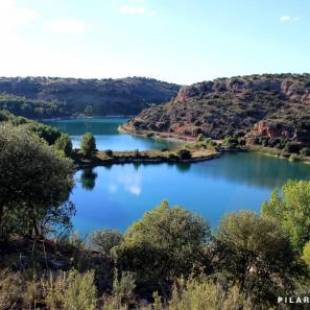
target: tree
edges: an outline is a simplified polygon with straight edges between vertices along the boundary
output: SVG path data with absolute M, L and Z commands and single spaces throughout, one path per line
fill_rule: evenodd
M 217 239 L 220 244 L 220 248 L 219 253 L 222 257 L 221 268 L 228 271 L 232 276 L 233 280 L 240 285 L 241 290 L 256 295 L 257 298 L 267 298 L 272 291 L 273 286 L 276 290 L 279 284 L 274 281 L 282 281 L 282 285 L 289 285 L 289 281 L 285 278 L 288 270 L 293 267 L 294 255 L 291 249 L 288 235 L 284 233 L 280 225 L 274 219 L 263 217 L 248 211 L 241 211 L 243 212 L 230 214 L 224 217 L 221 222 L 217 234 Z
M 200 217 L 192 214 L 179 206 L 170 207 L 165 200 L 158 207 L 144 214 L 143 218 L 130 227 L 124 237 L 124 241 L 114 249 L 121 269 L 137 272 L 140 275 L 136 277 L 143 285 L 152 283 L 156 286 L 160 286 L 181 275 L 188 276 L 204 259 L 204 247 L 211 239 L 211 235 L 208 224 Z
M 192 158 L 192 155 L 190 151 L 186 149 L 180 149 L 177 153 L 178 156 L 183 160 L 187 160 Z
M 68 157 L 70 157 L 72 153 L 72 142 L 69 136 L 70 135 L 65 134 L 61 134 L 61 136 L 56 140 L 55 145 L 56 149 L 60 150 Z
M 119 245 L 123 238 L 122 234 L 116 230 L 106 229 L 108 230 L 104 230 L 96 231 L 90 236 L 91 243 L 95 248 L 103 253 L 108 255 L 113 247 Z
M 22 127 L 14 127 L 8 124 L 0 125 L 0 216 L 1 232 L 2 236 L 6 236 L 12 232 L 24 234 L 31 234 L 33 230 L 37 234 L 44 229 L 46 224 L 57 221 L 67 224 L 69 221 L 72 209 L 72 205 L 68 203 L 64 205 L 68 198 L 73 185 L 73 165 L 71 161 L 55 153 L 53 149 L 36 136 Z
M 304 245 L 310 238 L 310 181 L 288 181 L 282 188 L 281 193 L 278 189 L 273 192 L 269 201 L 263 204 L 262 209 L 262 214 L 274 218 L 282 225 L 283 229 L 289 233 L 292 245 L 301 252 Z
M 88 132 L 89 133 L 85 133 L 82 137 L 81 144 L 81 151 L 84 156 L 89 158 L 90 157 L 94 156 L 96 153 L 96 143 L 95 138 L 92 133 Z

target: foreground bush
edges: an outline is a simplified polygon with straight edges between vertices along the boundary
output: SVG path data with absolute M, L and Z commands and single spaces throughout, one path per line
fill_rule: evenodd
M 294 255 L 291 249 L 289 237 L 275 220 L 268 218 L 262 217 L 254 213 L 246 211 L 225 216 L 222 220 L 218 229 L 217 238 L 221 246 L 219 253 L 222 257 L 222 261 L 221 270 L 225 270 L 231 274 L 234 283 L 238 284 L 242 292 L 253 299 L 254 303 L 261 303 L 276 300 L 279 287 L 285 287 L 289 288 L 291 283 L 286 276 L 291 270 L 294 264 Z
M 288 181 L 282 188 L 280 193 L 279 189 L 274 191 L 269 201 L 262 206 L 262 214 L 274 218 L 282 225 L 283 229 L 289 233 L 292 245 L 300 252 L 302 251 L 303 247 L 310 239 L 310 181 Z
M 211 240 L 211 234 L 208 225 L 201 217 L 194 215 L 179 206 L 169 207 L 168 203 L 164 201 L 156 208 L 146 213 L 142 219 L 131 226 L 126 233 L 124 237 L 124 241 L 118 246 L 114 250 L 120 269 L 136 272 L 138 281 L 141 286 L 146 289 L 145 283 L 152 287 L 165 286 L 170 281 L 181 275 L 187 276 L 206 259 L 204 255 L 204 246 Z
M 55 223 L 69 224 L 71 213 L 71 204 L 64 204 L 67 200 L 73 185 L 73 166 L 71 161 L 61 156 L 39 138 L 30 132 L 21 127 L 14 127 L 8 124 L 0 125 L 0 227 L 0 237 L 5 238 L 14 233 L 33 235 L 43 234 L 48 225 Z

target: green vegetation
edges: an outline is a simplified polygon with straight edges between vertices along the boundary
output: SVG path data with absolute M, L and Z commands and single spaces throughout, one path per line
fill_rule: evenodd
M 61 134 L 61 135 L 55 142 L 55 148 L 63 152 L 65 156 L 70 157 L 72 154 L 72 142 L 69 136 L 70 135 L 65 134 Z
M 0 235 L 1 238 L 7 238 L 14 233 L 25 235 L 41 234 L 48 229 L 50 224 L 55 223 L 69 224 L 70 220 L 70 212 L 71 207 L 70 202 L 63 206 L 67 199 L 73 184 L 72 178 L 73 170 L 73 166 L 71 161 L 59 155 L 50 147 L 34 134 L 22 126 L 14 127 L 10 124 L 3 123 L 0 127 L 0 144 L 1 148 L 0 157 L 0 224 L 1 228 Z
M 140 112 L 143 108 L 147 107 L 151 104 L 158 104 L 169 100 L 176 95 L 180 87 L 179 85 L 164 82 L 153 79 L 135 77 L 120 79 L 83 79 L 46 77 L 8 78 L 2 77 L 0 80 L 0 109 L 5 109 L 18 115 L 36 119 L 62 117 L 85 115 L 134 115 Z
M 96 153 L 96 144 L 95 137 L 91 134 L 93 133 L 88 132 L 83 135 L 81 141 L 81 151 L 82 155 L 86 157 L 86 158 L 90 158 L 94 156 Z
M 192 155 L 190 151 L 187 149 L 180 149 L 177 153 L 177 154 L 180 158 L 184 160 L 189 159 L 191 159 Z
M 57 129 L 32 120 L 27 119 L 27 118 L 16 116 L 13 114 L 5 110 L 0 110 L 0 125 L 2 123 L 1 122 L 5 122 L 9 123 L 14 126 L 18 126 L 23 128 L 25 131 L 29 131 L 33 133 L 39 137 L 43 139 L 50 145 L 55 144 L 56 140 L 61 137 L 61 132 Z
M 195 140 L 200 142 L 206 137 L 218 140 L 224 140 L 224 145 L 231 147 L 238 145 L 257 145 L 279 149 L 291 154 L 300 152 L 304 148 L 308 149 L 310 145 L 310 114 L 308 94 L 309 90 L 307 86 L 310 80 L 310 74 L 278 74 L 270 75 L 264 74 L 215 79 L 215 80 L 202 82 L 182 87 L 174 99 L 164 104 L 149 107 L 132 119 L 123 127 L 125 131 L 136 133 L 144 132 L 148 134 Z M 305 150 L 301 155 L 308 156 L 309 152 Z
M 276 219 L 282 226 L 284 230 L 288 232 L 292 244 L 298 251 L 302 251 L 303 247 L 310 239 L 310 182 L 304 181 L 290 181 L 283 186 L 281 192 L 278 190 L 274 191 L 269 201 L 264 204 L 262 208 L 263 215 L 265 215 Z
M 123 238 L 122 234 L 119 232 L 115 230 L 102 230 L 100 231 L 96 231 L 90 236 L 91 242 L 92 247 L 105 254 L 109 255 L 112 248 L 120 244 Z
M 165 309 L 169 310 L 206 309 L 272 309 L 277 307 L 277 296 L 307 296 L 310 284 L 310 181 L 290 181 L 279 190 L 275 190 L 269 201 L 263 204 L 261 214 L 243 211 L 225 215 L 216 232 L 211 232 L 206 220 L 179 206 L 169 206 L 167 201 L 147 212 L 123 234 L 113 230 L 96 231 L 84 242 L 70 232 L 70 220 L 75 208 L 68 199 L 73 185 L 73 162 L 67 157 L 73 149 L 69 137 L 38 123 L 0 111 L 0 307 L 4 309 L 112 309 Z M 183 160 L 195 159 L 215 153 L 218 145 L 200 137 L 198 141 L 170 150 L 142 152 L 96 152 L 95 138 L 87 133 L 83 138 L 81 150 L 71 154 L 77 164 L 80 159 L 86 162 L 133 158 L 141 161 L 146 159 Z M 94 188 L 96 173 L 88 167 L 81 174 L 82 186 L 89 189 Z M 64 235 L 59 233 L 64 229 L 71 233 Z
M 204 259 L 204 245 L 211 240 L 211 234 L 207 223 L 201 218 L 188 212 L 180 207 L 169 207 L 168 203 L 164 201 L 156 208 L 146 213 L 142 219 L 131 226 L 124 236 L 123 242 L 115 248 L 115 254 L 120 269 L 133 272 L 137 275 L 137 284 L 141 287 L 145 287 L 150 283 L 159 290 L 178 277 L 183 276 L 188 276 L 193 272 L 193 268 L 199 268 L 198 263 L 202 267 Z

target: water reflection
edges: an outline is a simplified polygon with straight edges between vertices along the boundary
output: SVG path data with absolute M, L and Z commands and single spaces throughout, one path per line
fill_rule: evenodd
M 178 204 L 184 206 L 189 210 L 206 218 L 211 226 L 215 228 L 222 216 L 227 213 L 242 209 L 247 209 L 258 212 L 263 201 L 268 199 L 273 188 L 281 185 L 288 179 L 310 179 L 310 165 L 298 163 L 291 163 L 287 161 L 252 153 L 228 154 L 218 159 L 192 164 L 149 164 L 135 165 L 131 164 L 115 165 L 108 167 L 98 167 L 91 171 L 78 171 L 75 177 L 77 181 L 84 180 L 83 182 L 77 182 L 71 197 L 77 208 L 77 213 L 74 219 L 74 227 L 82 233 L 88 233 L 96 229 L 107 228 L 113 228 L 125 231 L 128 226 L 143 216 L 145 212 L 159 204 L 161 200 L 166 199 L 173 205 Z
M 280 186 L 289 179 L 310 179 L 310 166 L 303 163 L 293 162 L 284 159 L 280 159 L 273 157 L 257 153 L 237 153 L 235 154 L 227 154 L 220 158 L 198 164 L 192 166 L 191 172 L 200 174 L 204 178 L 206 176 L 211 177 L 216 181 L 218 179 L 223 179 L 238 183 L 243 183 L 249 186 L 267 188 L 271 189 Z
M 95 188 L 96 183 L 97 173 L 91 168 L 85 168 L 87 169 L 83 169 L 81 174 L 80 181 L 82 185 L 82 188 L 91 191 Z

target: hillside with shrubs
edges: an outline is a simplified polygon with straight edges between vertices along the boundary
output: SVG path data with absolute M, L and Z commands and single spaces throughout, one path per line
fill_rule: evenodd
M 241 76 L 229 78 L 221 78 L 182 87 L 175 98 L 167 103 L 145 109 L 137 116 L 131 120 L 127 126 L 133 132 L 144 132 L 167 133 L 176 137 L 195 138 L 200 135 L 214 139 L 232 138 L 247 144 L 276 148 L 293 153 L 297 153 L 304 149 L 302 152 L 310 154 L 310 74 L 265 74 L 261 75 Z
M 178 85 L 153 79 L 137 77 L 118 79 L 78 79 L 72 78 L 40 77 L 12 78 L 0 77 L 0 109 L 6 109 L 15 114 L 27 117 L 40 119 L 42 118 L 65 117 L 83 115 L 135 115 L 143 109 L 153 104 L 158 104 L 169 100 L 176 95 L 180 87 Z

